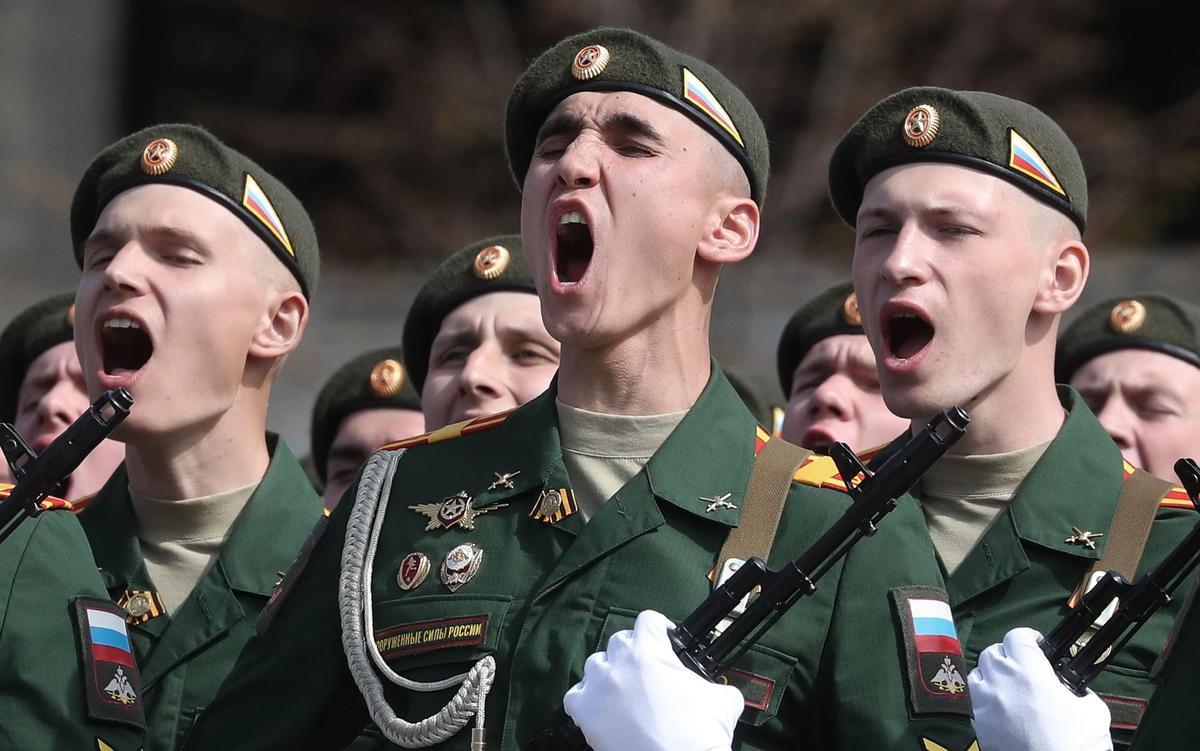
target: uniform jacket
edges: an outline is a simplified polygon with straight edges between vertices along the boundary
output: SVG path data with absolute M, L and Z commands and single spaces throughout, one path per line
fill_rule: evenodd
M 1025 625 L 1047 634 L 1068 611 L 1068 600 L 1111 539 L 1109 531 L 1125 477 L 1134 471 L 1076 392 L 1063 386 L 1059 396 L 1068 416 L 1059 433 L 1019 487 L 1015 495 L 953 575 L 944 580 L 969 668 L 975 668 L 981 650 L 1001 641 L 1009 629 Z M 1152 690 L 1151 669 L 1164 646 L 1178 605 L 1162 609 L 1115 658 L 1091 686 L 1109 705 L 1113 718 L 1113 737 L 1118 749 L 1128 744 Z M 1179 494 L 1171 493 L 1160 505 L 1139 566 L 1139 577 L 1165 556 L 1191 528 L 1196 516 L 1189 501 L 1171 500 Z M 1106 535 L 1094 539 L 1095 549 L 1067 542 L 1073 527 Z
M 73 603 L 77 597 L 107 598 L 78 521 L 68 510 L 46 512 L 25 521 L 0 545 L 0 749 L 107 749 L 131 751 L 141 748 L 142 730 L 127 724 L 91 718 L 86 700 L 85 673 Z
M 755 451 L 766 437 L 723 375 L 715 373 L 692 409 L 647 464 L 586 523 L 578 513 L 553 522 L 534 519 L 544 490 L 570 491 L 570 481 L 564 469 L 555 406 L 556 387 L 507 416 L 476 419 L 409 441 L 395 476 L 373 568 L 374 635 L 390 667 L 409 679 L 432 682 L 465 671 L 484 655 L 495 656 L 498 676 L 486 703 L 488 748 L 521 749 L 542 730 L 563 723 L 562 696 L 581 677 L 584 660 L 619 630 L 631 628 L 638 611 L 654 608 L 679 621 L 706 597 L 711 588 L 707 575 L 726 536 L 736 526 Z M 845 748 L 966 750 L 973 742 L 967 698 L 960 693 L 950 701 L 956 711 L 919 713 L 910 705 L 908 652 L 891 589 L 935 583 L 941 578 L 920 510 L 912 503 L 900 507 L 823 579 L 816 594 L 799 602 L 737 665 L 747 704 L 733 745 L 741 749 Z M 293 579 L 269 630 L 252 642 L 214 704 L 197 727 L 190 748 L 342 748 L 368 720 L 364 702 L 347 669 L 335 597 L 347 519 L 353 503 L 350 496 L 338 506 L 306 565 Z M 800 555 L 847 508 L 845 494 L 794 482 L 770 558 L 773 568 Z M 440 501 L 461 491 L 471 495 L 475 527 L 424 531 L 431 518 L 408 507 Z M 439 568 L 449 551 L 467 541 L 482 547 L 485 556 L 477 574 L 454 593 L 440 579 Z M 385 684 L 388 700 L 399 716 L 413 723 L 443 708 L 454 689 L 422 694 Z M 397 583 L 398 566 L 413 551 L 426 554 L 433 570 L 422 584 L 405 592 Z M 437 748 L 468 749 L 470 734 L 465 729 Z M 736 509 L 707 510 L 707 500 L 726 494 Z M 514 473 L 511 489 L 497 482 L 498 474 Z
M 198 714 L 208 704 L 254 630 L 255 619 L 298 550 L 315 520 L 321 517 L 322 504 L 287 445 L 275 435 L 267 435 L 271 461 L 263 479 L 235 523 L 221 551 L 178 611 L 129 624 L 131 635 L 142 672 L 148 723 L 146 749 L 171 749 L 181 747 Z M 153 591 L 136 534 L 136 522 L 128 491 L 128 478 L 122 465 L 80 516 L 109 595 L 116 601 L 127 591 Z

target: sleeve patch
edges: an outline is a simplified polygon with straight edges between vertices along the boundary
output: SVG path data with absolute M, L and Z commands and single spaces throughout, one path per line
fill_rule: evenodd
M 973 716 L 968 688 L 965 677 L 967 671 L 946 593 L 938 588 L 916 586 L 893 589 L 890 594 L 903 639 L 910 701 L 914 715 L 945 713 Z
M 111 601 L 82 596 L 74 599 L 78 641 L 89 717 L 94 720 L 120 723 L 146 731 L 146 726 L 141 695 L 142 688 L 127 629 L 124 610 Z

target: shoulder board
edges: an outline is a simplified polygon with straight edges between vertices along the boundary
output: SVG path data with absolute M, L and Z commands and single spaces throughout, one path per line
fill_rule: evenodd
M 820 488 L 828 488 L 846 492 L 847 488 L 832 458 L 825 455 L 813 454 L 804 461 L 793 476 L 793 482 Z
M 756 456 L 761 453 L 767 441 L 774 437 L 761 426 L 756 426 L 756 431 L 754 452 Z
M 394 450 L 436 443 L 457 438 L 486 430 L 503 424 L 515 408 L 499 413 L 480 417 L 451 424 L 434 431 L 425 434 L 404 439 L 382 446 L 379 450 Z
M 78 513 L 86 509 L 97 496 L 99 492 L 93 493 L 71 501 L 72 509 L 74 512 Z
M 38 504 L 41 511 L 56 510 L 65 510 L 72 511 L 77 509 L 72 502 L 52 496 L 48 496 Z M 4 500 L 9 497 L 11 490 L 14 486 L 7 483 L 0 483 L 0 500 Z
M 1159 503 L 1159 508 L 1170 508 L 1188 510 L 1193 510 L 1194 506 L 1185 489 L 1177 486 L 1174 486 L 1165 493 Z M 1139 471 L 1129 462 L 1123 459 L 1123 480 L 1128 480 L 1134 473 Z

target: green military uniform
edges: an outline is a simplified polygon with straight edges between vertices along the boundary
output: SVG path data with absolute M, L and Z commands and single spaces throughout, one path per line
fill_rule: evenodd
M 123 751 L 142 748 L 143 724 L 141 690 L 134 665 L 119 665 L 132 684 L 119 703 L 107 694 L 110 680 L 116 675 L 110 664 L 96 660 L 79 627 L 76 608 L 90 598 L 102 608 L 106 595 L 77 520 L 68 510 L 53 510 L 22 522 L 0 547 L 0 747 L 7 749 L 90 749 Z
M 542 730 L 562 723 L 561 697 L 581 676 L 584 659 L 618 630 L 630 628 L 638 611 L 652 607 L 680 620 L 708 594 L 717 551 L 740 517 L 739 508 L 707 508 L 716 497 L 740 507 L 756 447 L 766 436 L 718 370 L 701 397 L 648 464 L 586 523 L 575 511 L 561 451 L 555 407 L 556 388 L 507 416 L 481 418 L 398 444 L 409 447 L 398 463 L 371 579 L 374 633 L 388 666 L 409 679 L 432 682 L 460 673 L 488 654 L 496 660 L 496 681 L 487 699 L 487 739 L 491 748 L 519 749 Z M 935 583 L 939 577 L 918 507 L 904 504 L 824 578 L 816 595 L 800 603 L 739 663 L 735 679 L 747 697 L 736 748 L 945 748 L 960 751 L 970 746 L 969 701 L 961 692 L 935 710 L 908 702 L 912 666 L 896 607 L 909 586 Z M 336 748 L 350 740 L 367 722 L 367 708 L 348 671 L 336 598 L 351 502 L 340 503 L 302 572 L 289 572 L 288 592 L 269 631 L 253 641 L 194 734 L 194 748 Z M 800 554 L 845 510 L 845 495 L 795 483 L 770 558 L 774 567 Z M 385 696 L 398 715 L 414 722 L 441 709 L 454 690 L 420 693 L 386 685 Z M 439 567 L 451 551 L 468 542 L 483 550 L 482 565 L 456 592 L 440 581 Z M 462 491 L 472 498 L 473 527 L 426 530 L 442 503 Z M 401 563 L 409 558 L 428 560 L 431 570 L 421 582 Z M 469 734 L 463 730 L 437 748 L 468 748 Z M 813 464 L 817 484 L 833 476 L 824 457 Z M 940 745 L 921 746 L 923 736 Z
M 209 702 L 255 629 L 255 619 L 266 604 L 283 571 L 291 564 L 316 519 L 321 518 L 321 502 L 291 452 L 277 436 L 267 435 L 271 458 L 266 474 L 238 518 L 220 552 L 177 613 L 161 613 L 142 555 L 124 467 L 119 469 L 80 515 L 108 594 L 125 607 L 135 653 L 141 666 L 148 724 L 146 749 L 180 748 L 199 714 Z

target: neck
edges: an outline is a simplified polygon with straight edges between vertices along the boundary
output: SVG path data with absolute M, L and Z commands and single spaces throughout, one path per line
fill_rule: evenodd
M 599 413 L 623 415 L 650 415 L 686 411 L 694 404 L 707 384 L 711 374 L 708 334 L 708 320 L 706 316 L 698 325 L 694 318 L 691 326 L 653 326 L 617 343 L 595 348 L 581 348 L 563 344 L 560 363 L 558 398 L 567 405 Z
M 213 495 L 257 483 L 265 476 L 270 459 L 264 436 L 266 427 L 265 408 L 249 415 L 238 415 L 241 410 L 233 409 L 219 416 L 215 424 L 180 431 L 170 435 L 153 435 L 127 444 L 126 464 L 130 487 L 139 494 L 161 499 L 186 499 Z

